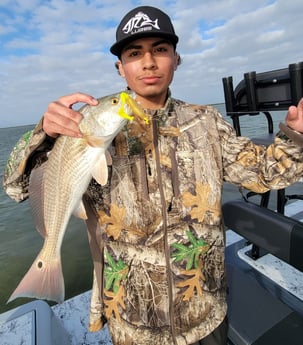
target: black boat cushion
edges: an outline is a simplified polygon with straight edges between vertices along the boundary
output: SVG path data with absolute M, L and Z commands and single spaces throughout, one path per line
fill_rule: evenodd
M 230 229 L 236 232 L 249 241 L 303 272 L 303 224 L 296 220 L 274 211 L 243 200 L 233 200 L 225 203 L 222 208 L 225 225 Z

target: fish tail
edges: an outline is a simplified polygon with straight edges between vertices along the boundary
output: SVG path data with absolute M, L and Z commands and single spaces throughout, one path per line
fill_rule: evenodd
M 7 303 L 19 297 L 26 297 L 50 300 L 60 303 L 64 301 L 64 282 L 62 270 L 61 259 L 59 256 L 54 259 L 49 261 L 42 260 L 39 255 L 30 268 L 13 293 L 10 297 Z

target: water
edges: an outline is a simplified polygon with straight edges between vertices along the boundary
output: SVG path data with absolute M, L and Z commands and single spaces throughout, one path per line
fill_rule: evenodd
M 0 313 L 12 308 L 16 306 L 29 301 L 29 299 L 18 299 L 8 304 L 5 303 L 13 291 L 32 263 L 42 246 L 43 240 L 35 229 L 32 220 L 28 202 L 18 204 L 11 200 L 0 187 L 0 300 Z M 66 291 L 66 298 L 76 295 L 91 288 L 92 276 L 92 265 L 85 225 L 80 219 L 72 218 L 70 222 L 63 242 L 62 251 L 62 260 Z M 0 128 L 0 177 L 2 182 L 4 167 L 7 159 L 13 147 L 22 134 L 34 126 L 20 126 L 22 127 Z M 266 124 L 265 119 L 261 116 L 246 116 L 241 119 L 242 131 L 242 135 L 253 137 L 262 132 L 266 133 Z M 232 199 L 241 197 L 237 188 L 229 184 L 224 184 L 223 202 Z M 278 128 L 277 124 L 284 119 L 285 112 L 276 112 L 274 115 L 274 129 Z M 224 104 L 217 104 L 216 106 L 223 115 L 225 114 Z M 230 118 L 225 118 L 230 122 Z
M 0 192 L 0 302 L 0 313 L 26 302 L 31 299 L 20 298 L 8 304 L 6 302 L 13 291 L 32 263 L 42 246 L 43 240 L 36 230 L 33 224 L 30 211 L 29 206 L 27 201 L 19 204 L 9 198 L 4 192 L 1 185 Z M 70 222 L 64 240 L 62 248 L 62 253 L 63 273 L 65 278 L 66 296 L 71 297 L 81 292 L 86 291 L 91 288 L 92 276 L 92 263 L 88 244 L 86 228 L 83 221 L 73 217 Z M 0 178 L 2 182 L 4 168 L 7 158 L 13 147 L 22 134 L 34 126 L 21 126 L 23 127 L 4 128 L 0 128 Z

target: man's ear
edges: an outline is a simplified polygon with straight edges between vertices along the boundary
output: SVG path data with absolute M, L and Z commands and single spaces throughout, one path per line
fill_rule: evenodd
M 176 51 L 175 54 L 174 68 L 175 72 L 177 70 L 178 66 L 180 63 L 180 56 Z
M 123 67 L 121 60 L 118 60 L 115 65 L 118 71 L 120 76 L 123 77 L 125 77 L 125 75 Z

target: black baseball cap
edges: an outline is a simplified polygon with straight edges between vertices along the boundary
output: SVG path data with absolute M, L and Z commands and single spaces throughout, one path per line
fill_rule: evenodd
M 120 57 L 122 50 L 125 46 L 127 44 L 134 40 L 144 37 L 158 36 L 168 39 L 175 47 L 179 39 L 175 33 L 174 28 L 170 19 L 169 16 L 159 9 L 151 6 L 141 6 L 132 10 L 124 16 L 119 25 L 116 32 L 116 43 L 112 45 L 110 49 L 111 53 L 119 57 Z

